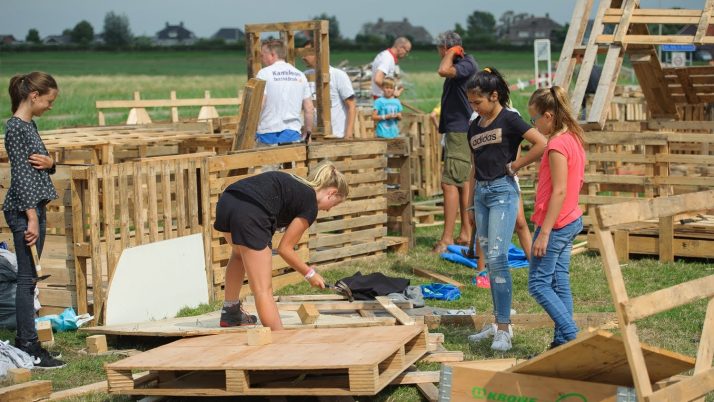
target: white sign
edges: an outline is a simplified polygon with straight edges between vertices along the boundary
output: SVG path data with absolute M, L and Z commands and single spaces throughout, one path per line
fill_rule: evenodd
M 551 44 L 549 39 L 536 39 L 534 42 L 534 69 L 535 76 L 534 83 L 536 88 L 552 86 L 551 65 Z M 540 62 L 545 60 L 546 64 L 546 68 L 541 71 Z
M 684 67 L 686 66 L 687 56 L 685 52 L 671 52 L 671 63 L 673 67 Z

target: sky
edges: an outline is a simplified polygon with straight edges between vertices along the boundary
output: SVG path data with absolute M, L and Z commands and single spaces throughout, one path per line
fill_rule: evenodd
M 198 37 L 211 37 L 220 27 L 237 27 L 243 29 L 245 24 L 308 20 L 323 13 L 336 16 L 343 36 L 353 39 L 365 22 L 374 22 L 380 17 L 390 22 L 407 18 L 414 25 L 421 25 L 434 35 L 454 27 L 455 22 L 466 26 L 466 17 L 475 10 L 489 11 L 497 18 L 504 12 L 510 10 L 543 16 L 547 13 L 558 23 L 565 24 L 570 20 L 575 0 L 406 0 L 263 0 L 257 1 L 235 0 L 5 0 L 0 0 L 0 35 L 10 34 L 23 41 L 29 29 L 34 28 L 38 30 L 41 37 L 61 34 L 64 29 L 70 29 L 83 20 L 90 22 L 96 33 L 102 32 L 104 16 L 110 11 L 127 15 L 133 35 L 153 36 L 168 23 L 176 26 L 181 22 Z M 705 0 L 641 0 L 641 8 L 662 8 L 677 7 L 694 9 L 703 7 Z

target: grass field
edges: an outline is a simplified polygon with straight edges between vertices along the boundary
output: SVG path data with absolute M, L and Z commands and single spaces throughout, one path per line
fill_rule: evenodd
M 448 275 L 463 283 L 470 283 L 474 270 L 442 260 L 430 253 L 431 245 L 440 234 L 441 227 L 417 229 L 417 247 L 407 255 L 388 254 L 370 262 L 355 262 L 347 266 L 324 273 L 327 280 L 334 281 L 359 271 L 365 274 L 378 271 L 386 275 L 409 278 L 412 284 L 426 284 L 424 279 L 412 275 L 411 267 L 422 267 Z M 652 317 L 638 323 L 642 341 L 692 356 L 696 354 L 706 306 L 705 300 Z M 661 264 L 651 259 L 634 259 L 624 267 L 623 272 L 629 293 L 632 297 L 680 282 L 713 274 L 714 267 L 706 262 L 681 262 Z M 102 363 L 116 360 L 121 357 L 91 357 L 81 353 L 86 335 L 73 332 L 54 335 L 58 347 L 69 364 L 66 368 L 45 373 L 33 372 L 33 379 L 51 379 L 56 390 L 74 387 L 104 379 Z M 524 330 L 515 329 L 514 348 L 506 353 L 495 353 L 487 341 L 474 345 L 469 344 L 465 339 L 474 329 L 456 326 L 443 326 L 434 332 L 445 333 L 445 348 L 463 351 L 467 360 L 513 357 L 526 358 L 542 353 L 551 341 L 552 329 Z M 572 257 L 571 278 L 574 297 L 574 308 L 577 313 L 614 311 L 600 259 L 596 254 L 586 253 Z M 454 309 L 474 307 L 478 313 L 488 313 L 492 310 L 489 290 L 466 286 L 460 299 L 450 302 L 429 300 L 428 305 Z M 520 313 L 544 313 L 539 305 L 527 294 L 527 269 L 514 269 L 513 273 L 513 308 Z M 389 387 L 374 399 L 359 398 L 360 401 L 421 401 L 416 388 L 409 386 Z M 114 348 L 137 348 L 141 350 L 156 346 L 156 342 L 146 343 L 131 339 L 122 339 Z M 319 292 L 303 283 L 279 290 L 278 294 L 306 294 Z M 105 400 L 119 401 L 127 399 L 97 394 L 80 400 L 96 401 Z M 215 306 L 185 311 L 184 315 L 213 311 L 219 307 Z M 423 370 L 439 370 L 438 364 L 422 364 L 418 367 Z M 14 335 L 11 331 L 0 331 L 0 339 L 13 339 Z
M 131 99 L 133 91 L 140 91 L 144 99 L 168 99 L 171 90 L 176 90 L 178 98 L 202 97 L 205 90 L 210 90 L 213 97 L 235 97 L 246 81 L 245 52 L 202 52 L 166 51 L 145 53 L 39 52 L 33 53 L 3 53 L 0 57 L 0 83 L 5 86 L 12 75 L 37 70 L 45 71 L 54 75 L 60 87 L 60 95 L 53 110 L 38 120 L 39 129 L 49 129 L 98 124 L 94 102 L 100 100 Z M 439 61 L 438 52 L 416 51 L 400 62 L 407 90 L 401 99 L 425 111 L 430 111 L 440 100 L 443 80 L 436 73 Z M 532 79 L 532 54 L 528 52 L 488 52 L 474 54 L 482 67 L 494 66 L 503 72 L 510 81 Z M 354 66 L 370 63 L 375 54 L 369 52 L 336 52 L 331 55 L 333 65 L 345 61 Z M 522 113 L 526 112 L 526 103 L 530 90 L 513 93 L 514 104 Z M 9 117 L 9 96 L 4 88 L 0 93 L 0 116 Z M 107 124 L 121 124 L 126 117 L 126 112 L 107 113 Z M 169 118 L 168 110 L 148 110 L 154 120 L 165 120 Z M 198 110 L 182 109 L 183 117 L 196 117 Z M 220 114 L 235 114 L 234 110 L 218 108 Z M 298 68 L 306 68 L 299 61 Z

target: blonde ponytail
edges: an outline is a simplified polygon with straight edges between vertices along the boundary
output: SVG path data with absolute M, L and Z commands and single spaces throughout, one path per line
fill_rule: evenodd
M 333 187 L 337 189 L 337 193 L 345 199 L 349 193 L 349 187 L 346 178 L 343 173 L 339 172 L 334 165 L 329 161 L 322 161 L 312 171 L 308 179 L 300 179 L 317 191 L 326 188 Z
M 553 129 L 556 133 L 566 128 L 577 138 L 581 145 L 584 145 L 583 131 L 577 121 L 573 116 L 572 110 L 567 93 L 561 86 L 554 86 L 550 88 L 541 88 L 535 91 L 531 96 L 529 100 L 528 105 L 533 107 L 541 115 L 546 112 L 550 112 L 554 115 L 553 124 Z

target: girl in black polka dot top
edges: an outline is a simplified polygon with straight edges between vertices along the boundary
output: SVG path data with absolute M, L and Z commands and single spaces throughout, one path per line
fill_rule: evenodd
M 55 165 L 40 137 L 33 117 L 38 117 L 50 109 L 58 95 L 58 88 L 56 82 L 50 75 L 40 72 L 34 72 L 29 74 L 15 76 L 11 78 L 9 87 L 13 116 L 6 122 L 4 143 L 11 164 L 11 184 L 3 204 L 3 212 L 8 225 L 12 232 L 18 267 L 16 301 L 16 313 L 17 329 L 15 345 L 33 357 L 35 368 L 54 368 L 64 366 L 63 362 L 54 358 L 40 345 L 35 327 L 34 297 L 36 282 L 36 273 L 30 250 L 31 246 L 35 245 L 41 255 L 45 237 L 46 221 L 45 207 L 47 203 L 58 197 L 50 177 L 55 171 Z

